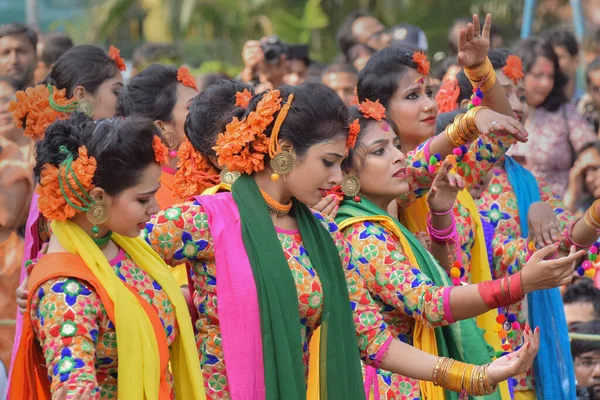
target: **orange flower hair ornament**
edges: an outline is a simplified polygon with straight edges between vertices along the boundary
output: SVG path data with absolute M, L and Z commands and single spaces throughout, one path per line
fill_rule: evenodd
M 177 171 L 175 174 L 172 191 L 175 196 L 182 200 L 186 200 L 193 196 L 202 194 L 206 189 L 219 183 L 219 171 L 214 167 L 212 163 L 195 150 L 192 144 L 187 140 L 179 146 L 178 155 Z
M 357 139 L 358 135 L 360 132 L 360 124 L 358 119 L 355 119 L 349 126 L 348 137 L 347 135 L 346 143 L 346 147 L 347 151 L 354 149 Z
M 178 69 L 177 74 L 177 80 L 185 86 L 189 87 L 197 91 L 198 91 L 195 79 L 187 67 L 183 66 L 182 66 Z
M 74 161 L 74 154 L 64 146 L 60 146 L 59 152 L 67 155 L 64 161 L 57 167 L 48 163 L 44 165 L 41 174 L 40 183 L 35 191 L 39 196 L 39 210 L 48 220 L 65 220 L 74 216 L 79 212 L 87 212 L 94 202 L 88 192 L 95 187 L 92 182 L 97 166 L 95 158 L 89 156 L 85 146 L 80 146 L 78 150 L 78 158 Z
M 439 113 L 444 113 L 452 111 L 458 108 L 458 98 L 460 94 L 460 89 L 457 79 L 445 78 L 443 83 L 435 97 L 439 109 Z
M 247 108 L 252 97 L 252 93 L 247 89 L 245 89 L 241 92 L 237 92 L 236 95 L 236 99 L 235 106 L 240 107 Z
M 108 54 L 110 58 L 112 58 L 116 65 L 119 70 L 120 71 L 124 71 L 126 70 L 126 66 L 125 61 L 120 55 L 120 50 L 116 47 L 111 45 Z
M 77 109 L 77 102 L 66 98 L 66 89 L 59 90 L 55 87 L 50 85 L 38 85 L 16 93 L 16 99 L 10 102 L 8 109 L 12 114 L 13 121 L 17 127 L 24 128 L 24 134 L 34 140 L 38 140 L 44 137 L 46 128 L 56 120 L 67 118 L 69 113 Z
M 280 110 L 282 101 L 279 90 L 273 90 L 264 94 L 262 98 L 258 103 L 256 109 L 249 114 L 246 119 L 241 121 L 236 116 L 226 127 L 225 132 L 218 135 L 214 149 L 218 157 L 218 163 L 227 167 L 229 171 L 250 174 L 264 170 L 264 157 L 269 151 L 269 138 L 263 133 L 274 118 L 274 114 Z
M 154 152 L 155 160 L 160 166 L 168 164 L 169 156 L 169 151 L 159 136 L 155 135 L 153 139 L 152 145 Z
M 425 76 L 429 75 L 430 65 L 430 64 L 427 59 L 427 56 L 422 52 L 415 52 L 413 55 L 413 60 L 417 66 L 417 70 L 420 74 Z
M 361 102 L 358 108 L 365 118 L 375 119 L 376 121 L 380 121 L 384 118 L 386 114 L 386 110 L 384 106 L 378 100 L 374 102 L 368 99 L 364 100 L 366 101 Z
M 515 85 L 519 82 L 518 81 L 524 78 L 524 75 L 522 67 L 522 60 L 517 56 L 513 55 L 509 55 L 506 60 L 506 65 L 502 69 L 504 73 L 508 78 L 512 80 Z

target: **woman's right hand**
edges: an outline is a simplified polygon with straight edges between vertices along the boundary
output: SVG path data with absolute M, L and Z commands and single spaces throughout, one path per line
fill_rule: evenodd
M 338 197 L 334 194 L 329 194 L 324 197 L 315 205 L 310 208 L 324 215 L 326 215 L 333 219 L 337 216 L 337 212 L 339 209 L 339 204 L 340 202 Z
M 503 132 L 514 137 L 517 141 L 525 143 L 528 139 L 528 134 L 524 126 L 514 118 L 503 114 L 498 113 L 490 109 L 484 109 L 477 112 L 475 116 L 475 123 L 479 132 L 485 135 L 494 132 Z
M 458 192 L 464 188 L 464 182 L 461 176 L 450 172 L 453 166 L 451 162 L 446 159 L 443 162 L 432 184 L 427 196 L 427 201 L 431 211 L 441 213 L 445 212 L 453 208 Z
M 558 287 L 569 283 L 572 279 L 573 273 L 580 258 L 586 254 L 585 250 L 576 251 L 575 245 L 571 247 L 570 252 L 568 256 L 547 260 L 545 258 L 553 255 L 558 249 L 559 244 L 553 244 L 534 252 L 521 271 L 521 283 L 524 294 L 530 293 L 536 290 L 548 289 Z
M 25 311 L 27 306 L 28 291 L 27 288 L 28 281 L 28 277 L 26 277 L 16 290 L 16 300 L 19 312 L 23 315 Z
M 522 347 L 518 350 L 497 359 L 490 364 L 488 368 L 488 381 L 491 385 L 495 385 L 506 380 L 511 377 L 524 373 L 530 370 L 539 349 L 539 328 L 536 328 L 534 333 L 527 325 L 524 334 L 524 342 Z

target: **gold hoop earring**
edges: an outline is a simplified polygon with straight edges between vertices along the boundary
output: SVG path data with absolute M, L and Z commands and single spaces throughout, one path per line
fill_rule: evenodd
M 360 198 L 358 194 L 361 188 L 361 184 L 359 179 L 356 175 L 352 174 L 347 174 L 344 178 L 341 185 L 341 189 L 345 196 L 352 197 L 355 202 L 360 202 Z
M 219 174 L 220 179 L 221 183 L 232 185 L 241 175 L 241 173 L 236 171 L 229 171 L 227 167 L 223 167 L 223 168 Z
M 294 169 L 295 163 L 295 156 L 290 150 L 278 152 L 270 161 L 270 165 L 273 172 L 270 178 L 274 181 L 277 181 L 281 175 L 284 177 L 288 174 Z
M 93 118 L 94 114 L 95 108 L 94 104 L 90 101 L 86 100 L 79 100 L 77 106 L 77 111 L 82 113 L 86 115 L 91 118 Z
M 99 229 L 98 225 L 104 224 L 110 217 L 111 213 L 104 200 L 100 200 L 95 202 L 89 206 L 88 210 L 86 213 L 86 217 L 90 223 L 94 224 L 92 231 L 97 238 L 98 232 L 99 234 Z

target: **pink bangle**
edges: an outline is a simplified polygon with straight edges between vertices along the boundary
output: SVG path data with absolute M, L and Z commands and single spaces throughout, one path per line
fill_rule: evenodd
M 450 214 L 453 211 L 454 207 L 451 207 L 450 209 L 444 212 L 437 212 L 433 210 L 430 209 L 431 214 L 438 216 L 442 216 Z
M 430 152 L 429 150 L 431 142 L 434 139 L 432 138 L 425 142 L 423 149 L 425 160 L 430 160 Z
M 451 292 L 454 287 L 455 286 L 448 286 L 450 287 L 445 287 L 443 295 L 443 305 L 445 320 L 450 324 L 454 323 L 456 321 L 455 320 L 451 311 L 450 300 L 450 296 Z
M 522 286 L 522 275 L 520 270 L 519 272 L 508 277 L 513 279 L 510 279 L 509 291 L 510 299 L 509 297 L 510 304 L 516 303 L 524 298 Z
M 582 219 L 580 218 L 570 223 L 565 230 L 564 237 L 565 241 L 567 241 L 568 245 L 569 243 L 568 248 L 572 245 L 579 249 L 586 249 L 590 248 L 593 244 L 585 245 L 580 244 L 574 241 L 572 237 L 572 231 L 576 223 Z

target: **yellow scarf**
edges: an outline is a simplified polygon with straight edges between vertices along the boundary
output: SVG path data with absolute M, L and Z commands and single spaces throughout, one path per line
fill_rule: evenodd
M 115 326 L 119 364 L 118 369 L 118 397 L 122 399 L 135 400 L 158 399 L 160 375 L 160 364 L 158 347 L 153 332 L 153 327 L 139 301 L 117 276 L 102 252 L 89 236 L 77 225 L 69 221 L 53 221 L 51 226 L 53 233 L 63 248 L 69 252 L 80 256 L 93 274 L 99 280 L 114 304 Z M 170 349 L 170 364 L 175 384 L 176 399 L 205 399 L 204 386 L 191 320 L 186 303 L 177 284 L 162 259 L 140 238 L 127 238 L 114 233 L 112 239 L 130 256 L 137 266 L 141 268 L 156 280 L 169 297 L 175 311 L 179 332 Z
M 471 256 L 471 283 L 477 283 L 492 280 L 487 254 L 484 235 L 480 217 L 477 207 L 470 193 L 466 189 L 458 192 L 457 201 L 468 210 L 472 219 L 475 223 L 476 227 L 474 234 L 474 241 Z M 399 209 L 399 219 L 403 225 L 407 227 L 413 233 L 427 231 L 427 222 L 426 220 L 429 209 L 426 197 L 421 197 L 413 204 L 405 209 Z M 485 331 L 484 337 L 488 344 L 497 350 L 501 350 L 501 341 L 493 329 L 497 323 L 496 322 L 497 310 L 491 310 L 476 317 L 477 325 Z M 507 381 L 499 384 L 502 398 L 510 398 Z
M 205 189 L 202 195 L 213 195 L 221 191 L 225 191 L 230 192 L 231 190 L 231 185 L 223 183 L 218 183 L 220 184 Z

